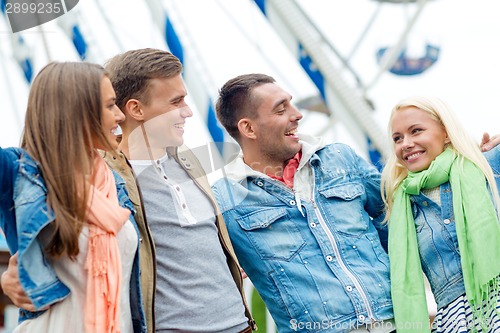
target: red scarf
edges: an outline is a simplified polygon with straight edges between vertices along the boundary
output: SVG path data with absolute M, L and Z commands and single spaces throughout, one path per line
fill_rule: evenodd
M 288 161 L 283 170 L 283 172 L 282 177 L 276 176 L 271 174 L 267 174 L 272 178 L 278 180 L 282 182 L 286 185 L 291 188 L 293 188 L 294 180 L 294 176 L 297 170 L 302 156 L 302 152 L 300 150 L 295 156 Z

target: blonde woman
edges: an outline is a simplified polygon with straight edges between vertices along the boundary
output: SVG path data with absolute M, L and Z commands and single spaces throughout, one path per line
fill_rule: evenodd
M 500 169 L 500 147 L 495 148 L 483 155 L 477 145 L 468 135 L 448 106 L 440 99 L 418 96 L 402 100 L 393 108 L 389 123 L 389 131 L 394 151 L 382 174 L 382 193 L 385 200 L 389 225 L 389 252 L 391 275 L 391 293 L 398 332 L 429 332 L 429 320 L 425 298 L 422 269 L 428 279 L 438 306 L 438 312 L 432 326 L 432 332 L 500 332 L 499 276 L 500 272 L 500 229 L 498 211 L 500 204 L 498 192 Z

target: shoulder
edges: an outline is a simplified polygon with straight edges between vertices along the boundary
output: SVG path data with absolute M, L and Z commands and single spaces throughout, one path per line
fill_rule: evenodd
M 339 154 L 355 155 L 353 148 L 352 148 L 346 144 L 342 143 L 330 143 L 332 144 L 328 144 L 321 148 L 317 150 L 318 155 L 319 154 L 323 152 L 331 152 Z
M 211 187 L 215 191 L 220 191 L 218 190 L 224 187 L 224 183 L 228 180 L 224 178 L 219 178 L 221 179 L 216 180 Z
M 350 164 L 351 163 L 358 163 L 356 162 L 360 156 L 355 152 L 353 148 L 345 144 L 341 143 L 333 143 L 327 145 L 320 149 L 315 153 L 322 158 L 330 158 L 336 161 Z
M 485 152 L 484 155 L 493 170 L 495 174 L 500 174 L 500 145 L 498 145 L 490 150 L 490 151 Z
M 131 168 L 127 159 L 122 152 L 117 152 L 116 154 L 112 154 L 107 152 L 99 151 L 100 154 L 104 160 L 112 170 L 116 172 L 123 178 L 127 178 L 128 174 L 131 172 Z
M 214 182 L 211 188 L 215 198 L 221 207 L 225 206 L 227 202 L 231 196 L 231 193 L 235 191 L 234 181 L 232 181 L 228 179 L 223 177 Z M 232 183 L 232 185 L 229 184 Z
M 1 148 L 0 146 L 0 154 L 2 157 L 3 158 L 19 158 L 25 151 L 21 148 L 17 147 Z
M 21 151 L 19 151 L 14 148 L 0 148 L 0 169 L 4 175 L 14 168 L 14 162 L 18 161 L 20 157 L 21 153 Z
M 30 165 L 34 167 L 38 167 L 38 163 L 27 153 L 27 151 L 19 147 L 10 147 L 8 148 L 0 148 L 0 160 L 4 163 L 19 161 L 22 163 Z
M 207 175 L 198 157 L 199 155 L 205 153 L 197 148 L 197 155 L 189 148 L 185 145 L 181 146 L 176 148 L 174 155 L 176 160 L 191 176 L 196 177 L 203 177 Z M 208 155 L 209 154 L 203 154 Z
M 184 145 L 177 147 L 174 154 L 175 154 L 180 161 L 182 163 L 186 162 L 190 163 L 194 163 L 198 164 L 199 163 L 199 159 L 198 158 L 195 154 L 192 149 L 191 149 L 185 145 Z

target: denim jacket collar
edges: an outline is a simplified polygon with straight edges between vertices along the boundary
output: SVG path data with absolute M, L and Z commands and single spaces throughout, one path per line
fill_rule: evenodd
M 225 176 L 238 182 L 249 177 L 255 178 L 262 177 L 269 177 L 261 172 L 254 170 L 243 161 L 243 153 L 240 151 L 239 155 L 230 163 L 224 168 Z M 302 145 L 302 157 L 299 165 L 298 170 L 302 169 L 309 161 L 314 159 L 314 153 L 325 146 L 323 139 L 304 134 L 300 134 L 300 142 Z

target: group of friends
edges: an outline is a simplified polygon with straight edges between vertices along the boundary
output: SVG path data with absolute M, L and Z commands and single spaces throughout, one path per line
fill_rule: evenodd
M 480 145 L 470 137 L 448 106 L 436 97 L 414 96 L 396 103 L 387 126 L 393 149 L 381 173 L 346 144 L 328 143 L 297 131 L 302 115 L 291 102 L 292 96 L 266 74 L 244 74 L 229 80 L 221 87 L 216 105 L 217 118 L 241 149 L 239 155 L 222 167 L 223 177 L 210 186 L 203 167 L 204 163 L 183 143 L 184 124 L 193 114 L 187 103 L 180 60 L 167 51 L 146 48 L 118 54 L 102 66 L 83 62 L 51 62 L 38 73 L 30 90 L 21 147 L 0 149 L 0 224 L 12 255 L 1 281 L 3 292 L 20 308 L 17 332 L 145 333 L 156 332 L 250 332 L 258 330 L 243 293 L 243 275 L 248 275 L 270 311 L 279 332 L 441 332 L 500 332 L 500 146 L 500 135 L 484 135 Z M 439 309 L 431 325 L 425 294 L 425 274 Z

